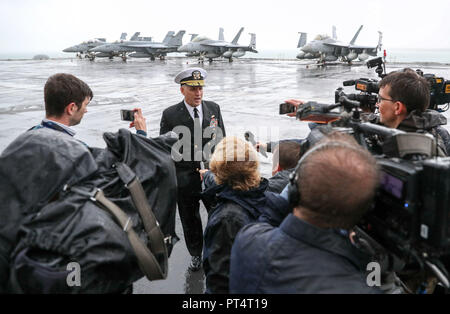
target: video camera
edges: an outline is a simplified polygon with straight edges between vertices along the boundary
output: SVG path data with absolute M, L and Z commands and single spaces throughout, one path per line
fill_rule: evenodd
M 360 94 L 350 94 L 346 95 L 349 99 L 358 101 L 362 110 L 366 112 L 375 112 L 377 100 L 377 95 L 379 91 L 379 84 L 378 80 L 366 78 L 361 78 L 356 80 L 348 80 L 343 82 L 343 86 L 355 86 L 355 89 L 361 92 Z M 381 56 L 377 58 L 372 59 L 367 62 L 367 67 L 370 68 L 377 67 L 375 71 L 381 79 L 386 76 L 385 64 Z M 335 102 L 337 103 L 339 98 L 343 92 L 343 88 L 338 88 L 335 93 Z
M 329 121 L 328 125 L 313 129 L 308 137 L 309 146 L 320 139 L 323 133 L 334 131 L 346 132 L 354 136 L 358 143 L 374 154 L 381 171 L 381 179 L 373 207 L 356 227 L 356 234 L 366 243 L 376 243 L 370 247 L 382 247 L 384 253 L 376 252 L 384 270 L 395 271 L 400 277 L 413 268 L 422 273 L 431 272 L 446 288 L 450 288 L 449 276 L 442 260 L 450 255 L 450 157 L 437 157 L 437 146 L 434 138 L 430 134 L 409 133 L 363 121 L 361 117 L 360 101 L 341 92 L 335 104 L 319 104 L 315 102 L 304 103 L 297 112 L 297 118 L 302 121 Z M 340 108 L 340 113 L 334 111 Z
M 441 112 L 448 110 L 450 105 L 450 80 L 446 80 L 442 77 L 438 77 L 434 74 L 424 74 L 422 70 L 418 69 L 415 72 L 426 79 L 430 85 L 430 102 L 429 109 L 435 110 Z M 361 78 L 356 80 L 348 80 L 343 82 L 343 86 L 355 86 L 355 89 L 361 92 L 360 94 L 349 94 L 347 95 L 349 99 L 360 101 L 362 111 L 367 111 L 374 112 L 377 99 L 376 95 L 379 91 L 379 83 L 376 79 Z M 386 75 L 385 63 L 382 57 L 378 57 L 367 61 L 367 67 L 370 68 L 376 67 L 375 71 L 380 78 L 384 78 Z M 443 108 L 438 108 L 442 105 L 447 105 Z M 337 90 L 342 91 L 342 87 Z
M 450 101 L 450 81 L 446 80 L 442 77 L 437 77 L 433 74 L 425 74 L 419 69 L 415 71 L 429 82 L 430 86 L 430 104 L 429 109 L 437 110 L 441 112 L 445 111 L 449 109 Z M 445 105 L 447 106 L 442 109 L 437 107 L 440 105 Z
M 358 143 L 370 151 L 376 158 L 381 171 L 381 179 L 372 209 L 365 215 L 355 229 L 357 237 L 373 254 L 380 263 L 384 272 L 395 272 L 402 279 L 408 280 L 411 273 L 418 274 L 423 279 L 431 273 L 446 289 L 450 289 L 450 278 L 446 268 L 450 267 L 450 157 L 438 157 L 439 148 L 432 135 L 419 133 L 409 133 L 367 122 L 376 117 L 373 113 L 376 107 L 379 82 L 373 79 L 362 78 L 343 82 L 343 86 L 354 86 L 360 94 L 346 94 L 341 86 L 335 92 L 335 100 L 333 104 L 324 104 L 312 101 L 303 104 L 295 111 L 298 120 L 318 123 L 302 146 L 303 152 L 329 132 L 336 131 L 348 133 L 354 136 Z M 417 70 L 418 75 L 423 76 L 430 84 L 430 109 L 445 111 L 448 107 L 442 109 L 437 106 L 450 102 L 450 82 L 433 74 L 423 74 L 422 70 Z M 385 64 L 382 57 L 367 61 L 368 68 L 376 67 L 376 72 L 380 78 L 386 77 Z

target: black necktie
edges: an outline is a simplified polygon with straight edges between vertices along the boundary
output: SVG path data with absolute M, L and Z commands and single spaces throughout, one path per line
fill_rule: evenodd
M 201 130 L 201 123 L 200 118 L 198 113 L 198 109 L 196 108 L 194 108 L 194 122 Z
M 200 161 L 203 159 L 202 156 L 202 139 L 201 141 L 202 132 L 200 119 L 197 108 L 194 108 L 194 127 L 196 130 L 193 134 L 199 136 L 199 138 L 194 139 L 194 157 L 196 161 Z

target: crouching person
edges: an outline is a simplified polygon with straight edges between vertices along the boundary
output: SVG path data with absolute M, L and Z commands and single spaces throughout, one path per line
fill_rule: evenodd
M 343 236 L 337 229 L 349 230 L 360 220 L 372 201 L 378 181 L 378 172 L 375 160 L 370 153 L 362 148 L 349 136 L 337 133 L 321 141 L 301 158 L 291 177 L 289 185 L 289 201 L 294 211 L 286 217 L 278 228 L 265 223 L 258 222 L 245 226 L 236 237 L 232 250 L 230 272 L 230 292 L 248 294 L 279 293 L 377 293 L 378 289 L 367 286 L 364 272 L 370 259 L 352 245 L 348 237 Z
M 206 278 L 206 293 L 228 293 L 230 256 L 232 245 L 236 235 L 241 228 L 249 223 L 256 221 L 261 215 L 271 211 L 281 210 L 288 207 L 288 203 L 279 195 L 269 192 L 265 192 L 268 185 L 267 179 L 261 177 L 259 170 L 259 163 L 257 153 L 253 147 L 246 142 L 235 137 L 226 137 L 217 146 L 210 162 L 210 171 L 203 173 L 203 178 L 206 188 L 204 194 L 217 197 L 217 205 L 209 214 L 208 222 L 204 234 L 203 266 Z

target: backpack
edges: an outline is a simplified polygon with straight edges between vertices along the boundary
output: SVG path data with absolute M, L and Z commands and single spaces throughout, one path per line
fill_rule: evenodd
M 0 238 L 9 240 L 8 261 L 8 291 L 18 293 L 122 293 L 135 281 L 145 275 L 151 280 L 164 279 L 167 274 L 167 260 L 173 245 L 178 238 L 175 233 L 176 185 L 175 167 L 170 157 L 170 148 L 174 140 L 166 135 L 151 140 L 122 129 L 117 133 L 104 133 L 106 149 L 88 148 L 64 134 L 46 129 L 31 130 L 17 139 L 0 155 L 0 174 L 6 173 L 11 181 L 7 184 L 2 180 L 0 188 L 5 187 L 8 193 L 0 195 L 0 200 L 5 199 L 0 208 L 0 212 L 16 212 L 11 221 L 0 224 Z M 26 177 L 20 177 L 23 170 L 13 171 L 24 167 L 30 175 Z

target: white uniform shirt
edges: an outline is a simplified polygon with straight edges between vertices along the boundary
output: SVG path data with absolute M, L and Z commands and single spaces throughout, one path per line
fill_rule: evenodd
M 202 104 L 196 107 L 193 107 L 189 105 L 184 101 L 184 103 L 192 119 L 194 120 L 194 116 L 195 116 L 194 112 L 194 108 L 197 108 L 198 112 L 198 114 L 200 122 L 200 126 L 202 126 L 203 115 L 202 108 Z

